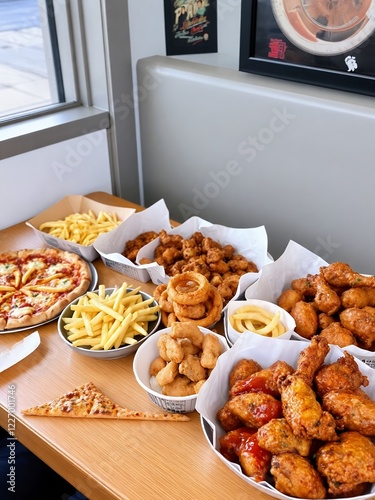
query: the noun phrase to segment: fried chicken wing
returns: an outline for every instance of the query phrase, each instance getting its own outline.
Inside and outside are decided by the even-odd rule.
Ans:
[[[295,290],[291,288],[292,289],[287,289],[281,293],[277,300],[277,304],[278,306],[283,308],[284,309],[288,312],[290,312],[293,306],[298,302],[303,300],[303,295],[299,290]]]
[[[252,374],[262,370],[262,366],[256,361],[252,359],[242,359],[238,362],[237,362],[230,372],[229,377],[229,386],[232,387],[237,380],[243,380],[249,378]]]
[[[343,310],[340,314],[340,321],[343,327],[351,331],[357,338],[361,344],[363,344],[364,348],[370,349],[375,341],[375,315],[371,310],[371,308],[366,307],[364,308],[350,308]]]
[[[282,410],[281,403],[272,396],[268,394],[260,393],[248,393],[244,394],[241,394],[230,399],[228,403],[228,410],[241,419],[246,426],[258,428],[268,422],[273,418],[278,418],[282,416]]]
[[[310,302],[298,301],[292,308],[290,312],[296,323],[295,331],[304,338],[309,339],[317,333],[318,323],[318,317],[317,312],[313,304]]]
[[[322,407],[336,418],[336,425],[339,430],[357,431],[366,436],[375,436],[375,401],[372,401],[366,394],[359,391],[355,393],[348,391],[338,391],[334,390],[325,394],[322,399]]]
[[[322,478],[318,472],[313,466],[308,459],[297,454],[288,452],[272,456],[270,471],[274,478],[276,489],[285,494],[293,497],[309,499],[319,499],[326,498],[326,489],[324,486]]]
[[[343,287],[347,288],[354,287],[361,287],[366,286],[371,287],[375,287],[375,276],[365,276],[358,273],[352,270],[352,269],[348,264],[340,262],[335,262],[330,264],[326,267],[322,267],[321,270],[326,281],[331,285],[338,287]]]
[[[319,335],[313,337],[307,347],[302,351],[298,357],[295,375],[301,378],[311,387],[312,387],[315,374],[319,368],[323,365],[325,358],[329,351],[329,345],[325,338],[324,338]]]
[[[358,366],[353,356],[349,353],[345,351],[344,356],[340,357],[337,361],[331,364],[322,366],[316,374],[314,380],[316,393],[321,397],[328,392],[336,390],[343,390],[351,392],[354,392],[362,386],[366,387],[369,383],[368,377],[363,375]]]
[[[366,306],[375,306],[375,288],[365,287],[361,287],[359,288],[351,288],[344,291],[341,295],[341,303],[344,308],[349,308],[353,307],[362,308]]]
[[[294,434],[298,436],[313,439],[317,439],[325,441],[329,441],[337,439],[335,421],[332,415],[326,411],[323,411],[321,405],[316,399],[316,395],[312,388],[300,377],[293,374],[288,376],[281,384],[281,399],[283,411],[283,415],[293,430]]]
[[[242,420],[238,416],[234,415],[229,409],[228,400],[223,407],[219,409],[216,416],[219,421],[222,428],[227,432],[237,429],[243,426]]]
[[[329,344],[333,344],[342,347],[346,347],[350,345],[357,345],[357,341],[355,337],[351,331],[343,327],[339,321],[334,321],[329,325],[322,329],[319,335],[320,336],[325,338]]]
[[[330,316],[334,314],[339,310],[341,306],[341,302],[340,298],[336,292],[328,285],[322,274],[316,275],[315,282],[316,292],[314,297],[314,301],[318,309],[322,312],[324,312]]]
[[[298,290],[303,296],[308,297],[312,297],[314,296],[316,292],[315,279],[315,275],[309,274],[307,276],[303,278],[299,278],[292,280],[291,284],[291,288],[295,290]]]
[[[321,475],[326,478],[328,485],[328,492],[334,495],[342,495],[353,490],[358,484],[375,482],[375,447],[369,438],[362,435],[358,432],[344,432],[339,437],[339,441],[332,443],[328,443],[322,446],[317,452],[316,466]]]
[[[290,452],[297,453],[302,456],[308,456],[310,451],[312,439],[295,436],[290,426],[287,422],[285,418],[280,418],[278,419],[273,419],[269,422],[258,429],[257,436],[259,445],[273,454],[276,454]]]

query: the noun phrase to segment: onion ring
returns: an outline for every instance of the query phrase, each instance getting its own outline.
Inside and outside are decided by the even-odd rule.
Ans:
[[[156,300],[159,302],[162,292],[166,290],[167,289],[167,285],[165,284],[161,284],[157,286],[154,291],[153,296],[155,299]]]
[[[166,289],[161,293],[158,303],[159,301],[159,305],[162,310],[168,313],[173,313],[174,311],[173,304],[171,300],[169,298],[168,292]]]
[[[206,301],[207,299],[210,288],[210,284],[205,276],[199,273],[191,271],[189,271],[173,276],[169,281],[167,287],[168,293],[172,301],[185,305],[195,305]]]
[[[199,319],[205,316],[206,310],[204,303],[202,303],[194,305],[188,305],[180,304],[177,302],[172,301],[173,307],[173,309],[176,314],[176,316],[178,315],[186,317],[193,319]]]
[[[206,308],[206,315],[204,318],[193,320],[190,318],[176,314],[177,319],[181,322],[192,321],[198,326],[207,327],[214,325],[221,317],[222,310],[223,304],[222,298],[216,287],[210,284],[209,299],[204,303]]]

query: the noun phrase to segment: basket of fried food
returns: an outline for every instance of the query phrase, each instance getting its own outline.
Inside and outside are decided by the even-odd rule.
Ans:
[[[197,272],[189,271],[174,275],[167,284],[161,284],[156,287],[153,295],[159,304],[161,312],[162,323],[165,327],[169,327],[175,322],[192,322],[199,326],[208,328],[212,328],[215,324],[221,318],[223,306],[223,299],[218,289],[210,283],[204,275]]]
[[[261,268],[272,260],[267,251],[268,241],[267,234],[264,226],[253,228],[233,228],[213,224],[198,217],[192,217],[182,224],[168,231],[162,230],[155,240],[141,248],[137,257],[138,264],[147,265],[150,276],[154,284],[167,283],[171,277],[186,272],[198,272],[206,277],[210,284],[219,290],[225,308],[229,301],[241,293],[257,279]]]
[[[164,410],[174,413],[189,413],[194,411],[197,395],[212,373],[221,354],[230,348],[224,337],[205,328],[199,327],[193,323],[173,323],[171,327],[160,330],[153,334],[139,349],[134,357],[133,368],[135,377],[140,386],[145,390],[152,401]]]
[[[66,197],[26,222],[28,226],[32,228],[40,240],[50,246],[78,254],[90,262],[99,257],[94,244],[101,235],[109,233],[117,228],[134,213],[136,209],[108,205],[100,203],[79,195],[72,195]]]
[[[292,337],[308,341],[317,335],[325,337],[330,343],[346,349],[352,354],[375,368],[375,276],[364,275],[357,272],[348,264],[343,262],[333,262],[329,264],[294,242],[290,242],[283,255],[273,263],[263,269],[260,279],[246,290],[245,297],[249,299],[256,297],[273,302],[287,311],[297,323]]]
[[[292,498],[315,499],[335,498],[368,499],[375,496],[375,371],[347,352],[329,344],[324,337],[314,337],[311,342],[294,340],[275,342],[269,337],[252,336],[246,331],[229,351],[220,357],[214,371],[198,395],[196,407],[201,416],[203,432],[212,449],[225,465],[252,487],[275,498],[286,499]],[[248,490],[247,496],[256,498],[256,492]]]

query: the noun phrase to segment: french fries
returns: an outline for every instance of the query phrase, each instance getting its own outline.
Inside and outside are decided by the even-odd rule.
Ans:
[[[63,317],[64,328],[67,332],[67,339],[75,346],[84,346],[94,350],[108,350],[126,345],[134,344],[138,341],[135,337],[140,335],[144,337],[148,335],[148,323],[158,319],[159,305],[152,306],[153,298],[145,300],[139,292],[140,286],[128,291],[129,286],[125,281],[119,288],[106,295],[104,285],[99,285],[98,292],[88,292],[78,300],[77,304],[72,304],[71,309],[73,313],[71,317]]]
[[[237,332],[242,333],[247,330],[264,336],[277,337],[286,332],[284,325],[280,322],[280,312],[274,314],[259,306],[253,305],[246,305],[236,310],[233,314],[229,316],[229,321],[231,325]]]
[[[91,209],[86,213],[78,213],[70,214],[62,220],[52,221],[43,223],[39,226],[39,230],[61,239],[67,240],[82,245],[87,246],[92,245],[99,235],[107,232],[117,227],[121,222],[118,218],[116,213],[110,213],[102,210],[97,217]]]

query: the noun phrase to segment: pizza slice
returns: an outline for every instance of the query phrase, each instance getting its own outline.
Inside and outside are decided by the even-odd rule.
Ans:
[[[185,421],[190,421],[189,417],[183,414],[143,412],[128,409],[116,404],[98,389],[92,382],[88,382],[63,395],[56,398],[49,402],[22,410],[23,415],[64,417],[77,418],[103,418],[116,419],[139,420]]]

